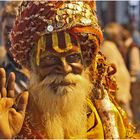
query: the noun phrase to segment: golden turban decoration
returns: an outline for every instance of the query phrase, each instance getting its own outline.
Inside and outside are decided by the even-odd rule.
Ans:
[[[43,40],[43,35],[47,36],[51,34],[55,34],[61,32],[65,32],[75,37],[77,40],[81,49],[84,61],[88,65],[90,64],[98,50],[103,38],[101,29],[100,28],[96,14],[96,5],[95,1],[24,1],[19,8],[19,14],[15,22],[14,28],[13,29],[11,33],[11,42],[12,46],[11,48],[11,52],[16,61],[23,65],[27,67],[30,67],[29,61],[30,53],[32,49],[38,47],[38,43],[40,45],[40,49],[44,50],[43,47],[46,48],[45,43],[40,40]]]

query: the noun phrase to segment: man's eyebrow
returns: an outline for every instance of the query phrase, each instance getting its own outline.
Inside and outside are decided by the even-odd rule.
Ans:
[[[41,54],[41,58],[52,55],[55,56],[59,56],[57,54],[48,52],[47,53]]]
[[[56,52],[55,54],[55,52],[51,52],[47,51],[42,53],[40,57],[41,58],[52,55],[58,57],[63,56],[61,57],[67,56],[73,54],[80,54],[82,52],[79,50],[72,49],[66,52],[61,53],[61,54]]]

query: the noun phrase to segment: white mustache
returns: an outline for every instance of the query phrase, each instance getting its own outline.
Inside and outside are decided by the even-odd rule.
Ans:
[[[65,76],[61,75],[54,75],[46,76],[44,80],[43,78],[43,81],[40,83],[42,84],[45,85],[43,84],[48,85],[60,85],[65,83],[66,84],[73,84],[73,85],[81,81],[81,76],[80,75],[76,75],[71,73]]]

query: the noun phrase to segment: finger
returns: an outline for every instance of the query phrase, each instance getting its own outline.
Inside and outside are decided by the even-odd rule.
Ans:
[[[2,98],[0,102],[1,109],[0,112],[5,109],[11,108],[14,104],[14,102],[15,102],[13,98]]]
[[[17,105],[17,112],[22,113],[20,114],[24,114],[27,106],[29,93],[26,91],[27,92],[23,92],[19,98]]]
[[[4,88],[6,84],[6,74],[4,69],[2,68],[0,68],[0,88],[1,90],[3,86]]]
[[[6,97],[7,95],[7,91],[5,87],[2,87],[1,92],[2,97]]]
[[[14,97],[14,91],[15,79],[15,75],[12,71],[9,76],[7,88],[8,90],[8,97]]]
[[[7,108],[11,108],[14,104],[15,103],[15,99],[13,98],[6,98],[6,103],[5,107]],[[4,99],[4,98],[3,97],[3,99]]]
[[[17,94],[15,98],[15,105],[14,103],[13,108],[17,109],[17,105],[20,99],[22,92],[21,94]]]
[[[17,114],[17,110],[16,112],[15,108],[11,108],[10,107],[9,112],[12,116]]]

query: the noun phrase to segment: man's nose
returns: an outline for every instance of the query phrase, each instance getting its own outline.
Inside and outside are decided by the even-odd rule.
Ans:
[[[62,57],[61,59],[62,63],[62,65],[64,73],[67,73],[65,74],[72,72],[72,68],[70,64],[67,63],[66,59]]]

